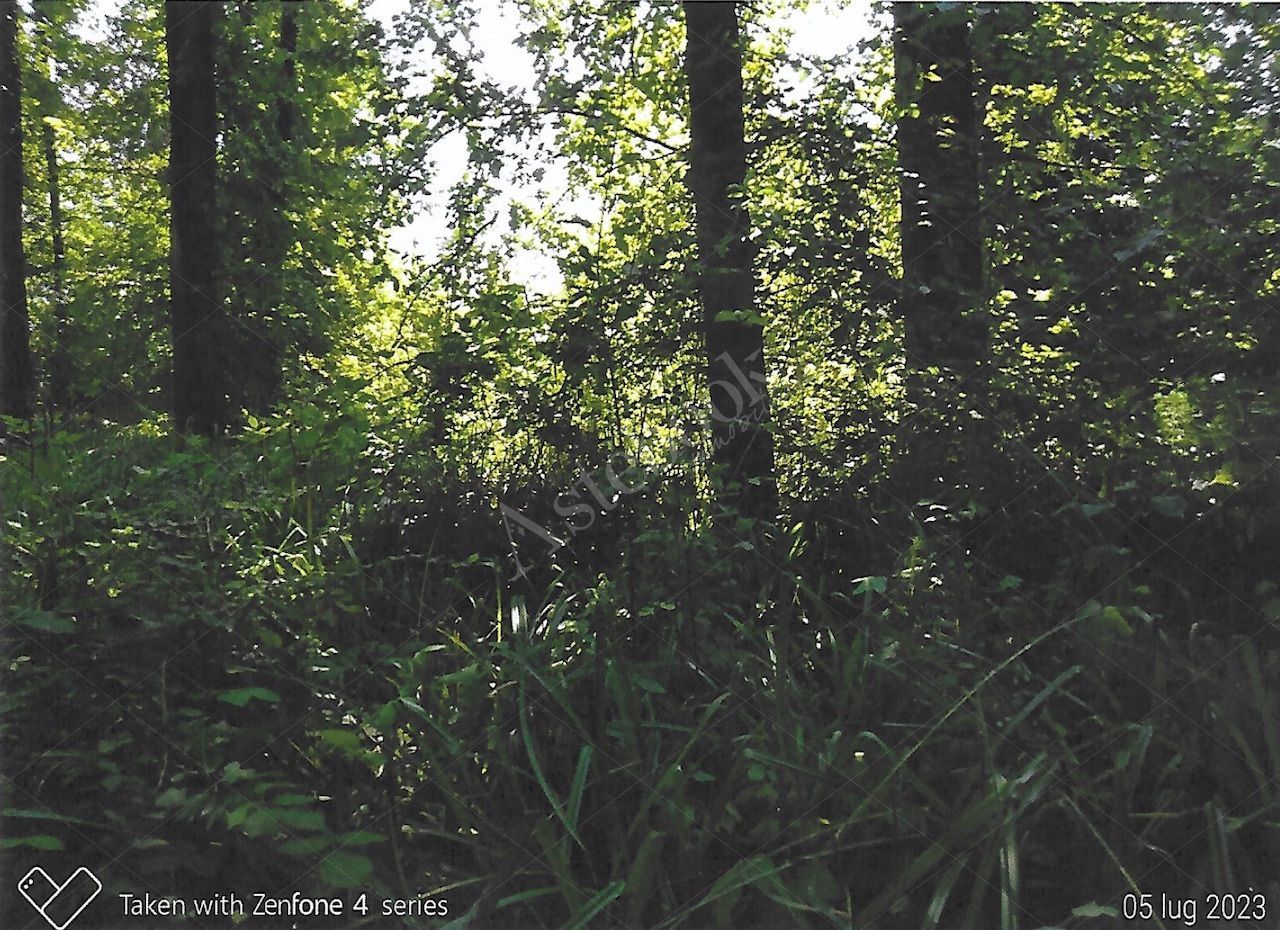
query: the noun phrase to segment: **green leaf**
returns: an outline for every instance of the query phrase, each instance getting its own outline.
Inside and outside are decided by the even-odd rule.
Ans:
[[[321,831],[326,828],[324,817],[320,812],[300,810],[295,808],[271,808],[247,804],[241,806],[227,816],[228,826],[242,825],[244,832],[251,836],[266,836],[294,830]]]
[[[318,874],[322,881],[334,888],[352,888],[364,885],[373,873],[373,863],[366,857],[340,851],[336,851],[327,855],[318,868]]]
[[[395,724],[397,711],[397,701],[393,701],[385,703],[374,716],[372,720],[373,726],[382,733],[386,733],[392,730]]]
[[[626,884],[622,881],[615,881],[599,891],[586,902],[570,923],[565,926],[564,930],[578,930],[591,926],[591,922],[597,915],[623,892]]]
[[[665,687],[655,680],[649,677],[641,675],[632,675],[631,680],[637,685],[643,689],[652,693],[661,694],[666,692]]]
[[[79,818],[64,815],[51,811],[35,809],[6,808],[0,811],[0,816],[28,819],[44,820],[92,826],[96,826],[93,822]]]
[[[375,843],[384,842],[388,839],[386,836],[368,831],[353,831],[342,834],[339,838],[340,844],[345,847],[368,845]]]
[[[483,679],[483,672],[478,663],[476,663],[441,676],[435,679],[437,684],[446,685],[472,685]]]
[[[1117,908],[1113,906],[1098,905],[1095,901],[1072,909],[1072,915],[1079,917],[1114,917],[1119,916]]]
[[[13,622],[38,631],[60,634],[76,632],[77,626],[74,620],[47,611],[34,609],[24,609],[16,611],[13,617]]]
[[[1110,605],[1103,610],[1100,620],[1108,632],[1118,635],[1131,636],[1134,632],[1132,627],[1124,617],[1118,607]]]
[[[28,837],[0,839],[0,848],[28,847],[40,850],[54,851],[63,849],[64,845],[59,838],[48,835],[37,835]]]
[[[723,874],[712,886],[705,896],[695,905],[695,909],[706,905],[720,898],[733,893],[744,887],[775,878],[782,869],[775,865],[765,856],[756,856],[738,862]]]
[[[319,854],[334,844],[333,838],[325,836],[315,836],[286,841],[279,846],[280,851],[288,855],[303,857],[311,857]]]
[[[188,795],[180,788],[176,787],[171,787],[157,796],[154,803],[159,807],[178,807],[186,803],[189,799]]]
[[[857,579],[852,594],[856,595],[870,593],[870,592],[883,593],[887,590],[887,578],[880,576],[868,576]]]
[[[319,831],[325,829],[326,823],[322,813],[315,811],[308,811],[291,808],[278,809],[272,808],[269,813],[280,825],[297,829]]]
[[[582,841],[577,835],[575,826],[547,780],[537,754],[528,720],[527,704],[524,689],[521,688],[518,698],[518,705],[520,732],[535,779],[551,806],[554,813],[577,843],[582,847]]]
[[[494,909],[499,910],[510,905],[558,893],[559,889],[555,886],[545,886],[524,891],[502,898],[494,905]]]
[[[590,763],[593,751],[591,745],[584,745],[580,751],[577,765],[567,801],[568,815],[569,822],[572,830],[577,826]]]
[[[660,831],[650,830],[646,835],[640,845],[625,878],[626,896],[630,902],[625,923],[629,926],[638,926],[647,905],[655,870],[663,844],[664,836]]]
[[[457,918],[444,925],[440,930],[467,930],[476,916],[479,905],[475,905]]]
[[[359,755],[365,751],[365,744],[360,735],[353,730],[340,728],[330,728],[315,732],[316,737],[349,755]]]
[[[1038,708],[1053,694],[1067,682],[1083,670],[1083,666],[1075,665],[1065,670],[1056,677],[1011,718],[1003,724],[1002,731],[1005,739],[1016,729]]]
[[[246,687],[248,688],[235,689],[219,693],[218,700],[240,707],[244,707],[252,700],[259,700],[269,703],[277,703],[281,700],[276,693],[268,689],[259,687]]]
[[[281,795],[272,799],[272,803],[286,807],[299,806],[305,806],[314,803],[315,799],[313,796],[293,793]]]
[[[818,860],[812,860],[803,865],[798,871],[797,877],[801,895],[808,903],[815,905],[830,905],[838,902],[841,896],[842,888],[826,865]]]

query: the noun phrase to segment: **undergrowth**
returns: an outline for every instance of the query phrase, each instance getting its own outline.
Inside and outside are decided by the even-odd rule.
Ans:
[[[1037,568],[1000,541],[1012,526],[1034,533],[1033,502],[1023,514],[944,519],[927,530],[900,519],[901,547],[868,549],[866,566],[840,562],[841,506],[795,506],[791,525],[710,527],[687,501],[650,493],[513,581],[509,542],[492,500],[437,470],[390,474],[398,453],[361,422],[316,418],[264,424],[218,446],[164,437],[157,428],[53,436],[7,460],[3,739],[5,857],[39,849],[47,868],[74,867],[72,850],[97,850],[109,894],[178,889],[188,897],[230,888],[448,900],[447,918],[366,917],[352,925],[489,927],[1014,928],[1112,926],[1125,893],[1264,892],[1276,897],[1280,747],[1276,657],[1253,632],[1185,623],[1184,605],[1150,578],[1150,560],[1131,548],[1088,557],[1095,510],[1054,513],[1060,556]],[[1274,589],[1261,578],[1251,591],[1265,613]],[[35,794],[61,799],[56,815],[35,803]],[[892,539],[887,512],[876,532]]]

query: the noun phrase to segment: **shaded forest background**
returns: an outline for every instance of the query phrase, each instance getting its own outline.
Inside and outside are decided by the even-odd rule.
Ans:
[[[84,1],[0,5],[0,396],[4,417],[0,852],[7,874],[93,867],[107,888],[79,925],[118,926],[117,893],[193,897],[228,890],[372,897],[356,926],[474,927],[1016,928],[1117,926],[1131,895],[1257,894],[1280,910],[1280,578],[1279,19],[1265,4],[884,4],[858,55],[801,56],[776,26],[783,4],[507,2],[538,79],[511,87],[479,68],[476,4],[422,0],[385,29],[355,2],[119,3],[95,32]],[[442,193],[448,235],[429,259],[397,253],[390,236]],[[503,184],[536,182],[554,164],[575,196],[534,205],[502,197]],[[559,285],[535,290],[512,272],[522,249],[554,260]],[[444,191],[433,146],[462,136],[468,168]],[[377,900],[448,899],[438,918],[382,917]],[[38,926],[25,901],[4,896],[4,926]]]

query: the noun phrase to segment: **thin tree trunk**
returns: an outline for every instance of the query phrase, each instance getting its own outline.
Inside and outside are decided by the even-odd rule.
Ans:
[[[225,313],[216,295],[217,225],[215,220],[217,172],[216,156],[215,21],[219,4],[212,2],[167,2],[165,6],[166,46],[168,56],[171,137],[169,178],[171,197],[171,250],[170,265],[171,321],[173,346],[172,407],[175,429],[215,436],[227,426],[225,351]]]
[[[69,324],[65,283],[65,241],[61,207],[61,196],[56,133],[50,119],[60,113],[61,99],[57,88],[53,44],[53,31],[56,27],[49,12],[51,0],[37,0],[32,7],[43,41],[45,70],[36,86],[36,98],[39,102],[42,119],[41,139],[47,177],[52,255],[52,269],[51,312],[53,327],[48,378],[51,407],[64,417],[72,408],[71,391],[72,369],[69,344]]]
[[[295,131],[296,110],[294,100],[296,93],[297,70],[296,65],[298,30],[296,15],[296,0],[287,0],[282,4],[280,30],[278,46],[283,55],[282,70],[282,91],[277,100],[277,133],[280,140],[287,144],[293,142]]]
[[[17,32],[18,4],[13,0],[5,0],[0,5],[0,413],[28,420],[34,414],[35,380],[30,343],[30,325],[26,288],[26,263],[22,237],[23,185],[24,178],[21,121],[21,79],[17,51]]]
[[[244,285],[240,335],[244,350],[243,403],[250,412],[264,415],[279,401],[283,388],[283,363],[288,331],[284,269],[293,240],[293,230],[286,212],[289,201],[290,150],[295,136],[296,104],[297,3],[288,0],[281,4],[277,49],[280,55],[279,89],[275,102],[274,124],[262,129],[275,135],[251,171],[253,176],[252,191],[267,198],[267,204],[245,205],[248,211],[257,213],[248,228],[249,250],[252,257],[254,279]]]
[[[54,323],[54,336],[50,369],[50,394],[53,407],[63,416],[71,410],[71,370],[69,346],[69,324],[66,305],[65,280],[65,245],[62,221],[57,153],[54,128],[46,122],[41,130],[48,178],[48,193],[53,257],[52,276],[53,281],[52,304]]]
[[[983,255],[979,208],[978,124],[967,11],[959,5],[942,9],[930,3],[894,3],[896,89],[904,114],[897,126],[901,181],[904,317],[906,327],[908,360],[914,369],[962,370],[971,367],[982,355],[979,339],[987,334],[971,321],[982,289]]]
[[[984,254],[980,212],[979,120],[975,100],[975,78],[969,38],[969,12],[965,6],[899,2],[894,4],[895,89],[901,114],[897,128],[901,180],[902,312],[908,373],[908,397],[917,414],[911,428],[923,435],[908,444],[909,469],[917,474],[914,490],[928,495],[946,469],[948,439],[958,430],[972,429],[974,418],[952,418],[952,411],[965,411],[973,392],[978,391],[988,350],[988,331],[984,317]]]
[[[691,148],[687,182],[695,200],[700,293],[704,314],[704,334],[713,425],[714,457],[722,502],[748,516],[766,518],[777,516],[777,496],[772,433],[768,432],[769,411],[762,321],[755,309],[749,213],[739,194],[745,184],[747,163],[741,52],[736,3],[685,2],[687,41],[685,68],[689,89]]]

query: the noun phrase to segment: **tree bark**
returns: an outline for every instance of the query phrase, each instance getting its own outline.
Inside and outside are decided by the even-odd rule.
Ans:
[[[931,368],[967,373],[981,357],[987,329],[975,320],[983,285],[983,250],[979,208],[978,122],[967,10],[959,5],[942,9],[931,3],[894,3],[896,93],[903,114],[897,128],[901,180],[903,288],[903,306],[908,361],[916,371]]]
[[[47,0],[41,0],[33,7],[45,38],[45,70],[37,98],[40,102],[42,115],[45,119],[42,125],[42,144],[47,176],[52,256],[52,281],[51,304],[53,323],[53,335],[48,379],[51,405],[63,417],[72,410],[72,370],[69,342],[69,324],[65,283],[65,242],[61,206],[61,194],[55,130],[47,119],[58,114],[60,99],[57,89],[52,48],[52,31],[55,27],[47,11]]]
[[[216,209],[217,166],[216,157],[215,23],[217,2],[166,2],[165,6],[165,35],[169,66],[171,234],[170,279],[173,353],[172,410],[176,430],[216,436],[227,426],[225,341],[226,327],[225,313],[216,293],[217,238]]]
[[[64,415],[71,410],[71,369],[69,347],[69,324],[66,305],[65,282],[65,244],[62,221],[59,178],[55,134],[52,126],[46,123],[42,129],[42,139],[47,170],[52,249],[52,306],[54,322],[54,335],[49,376],[50,398],[54,409]]]
[[[24,177],[21,122],[22,95],[20,70],[17,51],[17,32],[18,4],[12,0],[5,0],[0,5],[0,414],[29,420],[34,415],[35,377],[30,344],[30,325],[26,288],[26,262],[22,238],[23,189]]]
[[[687,41],[685,68],[689,95],[691,147],[687,182],[695,201],[699,276],[714,445],[713,464],[721,502],[745,515],[758,518],[775,518],[778,509],[772,435],[769,431],[769,406],[762,320],[755,309],[749,212],[739,194],[745,184],[747,161],[740,37],[735,3],[685,2]]]
[[[289,202],[290,158],[297,116],[296,59],[298,32],[298,4],[290,0],[281,3],[276,46],[279,58],[279,88],[275,98],[274,120],[259,120],[257,108],[241,107],[238,112],[249,124],[236,127],[239,132],[262,132],[265,145],[246,168],[246,189],[251,199],[239,208],[245,218],[248,267],[252,278],[244,281],[238,294],[239,341],[243,360],[240,400],[251,413],[265,415],[278,402],[283,390],[283,367],[286,349],[290,342],[284,269],[295,234],[286,212]]]
[[[980,217],[979,119],[975,99],[975,76],[970,44],[969,10],[963,5],[899,2],[894,4],[895,91],[900,113],[897,134],[900,173],[902,269],[901,310],[904,328],[908,396],[916,421],[908,430],[922,435],[908,445],[909,469],[918,474],[913,491],[927,493],[946,469],[948,437],[979,421],[952,415],[970,404],[966,399],[979,389],[990,338],[985,320],[983,235]]]
[[[296,14],[296,0],[286,0],[282,5],[278,46],[283,56],[282,67],[282,91],[277,100],[277,135],[284,144],[292,143],[295,134],[296,106],[294,100],[297,76],[296,61],[298,33]]]

